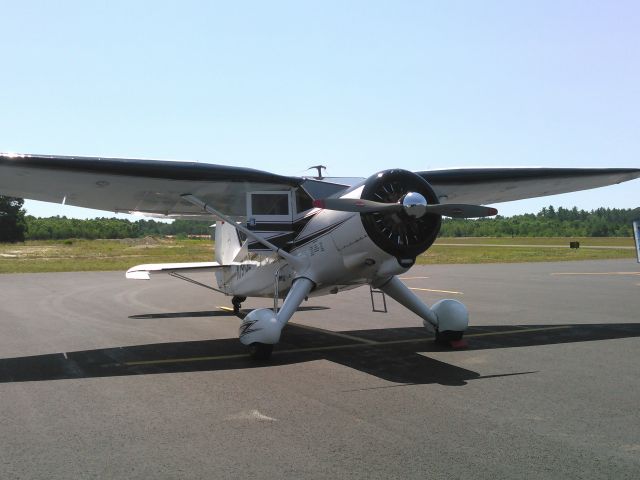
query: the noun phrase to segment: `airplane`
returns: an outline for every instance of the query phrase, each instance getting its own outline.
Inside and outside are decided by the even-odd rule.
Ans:
[[[128,279],[148,280],[155,274],[166,274],[201,285],[231,297],[236,314],[247,297],[274,298],[274,308],[257,308],[243,317],[239,330],[239,341],[248,347],[251,358],[267,361],[280,338],[282,329],[308,297],[335,294],[365,285],[391,297],[421,318],[428,333],[439,343],[456,348],[464,345],[463,335],[469,325],[469,312],[462,302],[446,298],[429,307],[397,277],[412,268],[417,256],[429,249],[437,237],[443,216],[458,218],[476,218],[497,215],[497,209],[485,205],[595,188],[640,178],[640,168],[466,168],[411,172],[397,167],[382,171],[365,178],[322,177],[320,165],[316,177],[283,176],[249,168],[180,161],[41,155],[0,153],[0,194],[10,196],[118,212],[174,219],[215,219],[215,262],[137,265],[125,272]],[[208,286],[185,275],[195,272],[214,272],[217,288]]]

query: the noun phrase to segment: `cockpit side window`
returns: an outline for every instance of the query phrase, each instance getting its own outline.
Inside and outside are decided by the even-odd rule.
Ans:
[[[289,215],[289,197],[287,193],[253,193],[251,196],[251,207],[252,215]]]

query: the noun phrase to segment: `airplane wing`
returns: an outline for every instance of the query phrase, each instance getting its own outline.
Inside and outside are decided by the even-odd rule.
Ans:
[[[201,209],[180,196],[190,194],[230,216],[244,216],[246,212],[246,193],[251,191],[288,190],[302,185],[315,198],[325,198],[347,188],[345,185],[296,177],[282,176],[254,169],[191,162],[14,154],[0,154],[0,194],[4,195],[66,204],[115,212],[140,212],[148,215],[175,218],[197,218],[203,214]],[[576,191],[618,183],[640,177],[640,169],[488,168],[426,171],[417,172],[432,185],[443,203],[489,204]]]
[[[168,216],[174,218],[199,216],[203,211],[180,197],[184,194],[192,194],[229,215],[245,216],[246,193],[250,191],[271,190],[289,190],[300,185],[304,178],[281,176],[253,169],[191,162],[36,155],[0,154],[0,195],[10,196],[59,203],[108,211],[129,213],[139,212],[156,216]]]
[[[640,177],[640,169],[627,168],[470,168],[462,169],[439,170],[416,172],[431,184],[440,198],[441,203],[464,203],[484,205],[571,192],[615,184]]]

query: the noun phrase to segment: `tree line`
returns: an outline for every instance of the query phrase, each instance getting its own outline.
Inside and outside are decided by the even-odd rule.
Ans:
[[[475,219],[443,219],[440,237],[585,237],[632,236],[632,221],[640,218],[640,208],[630,209],[617,209],[601,208],[591,211],[549,207],[544,208],[536,214],[526,214],[507,217],[497,216],[493,218]],[[0,242],[20,242],[26,240],[59,240],[75,238],[88,239],[111,239],[134,238],[149,236],[165,236],[210,235],[212,221],[175,220],[171,224],[150,219],[143,219],[136,221],[114,218],[76,219],[60,216],[40,218],[25,214],[22,199],[0,196]]]
[[[475,219],[444,219],[442,225],[440,236],[449,237],[600,237],[620,237],[633,236],[632,221],[640,218],[640,208],[630,209],[618,209],[600,208],[591,211],[579,210],[575,207],[571,209],[549,207],[543,208],[538,214],[526,214],[507,217],[497,216],[493,218]]]
[[[76,219],[58,216],[45,218],[39,218],[29,215],[25,217],[26,227],[25,240],[54,240],[75,238],[88,239],[110,239],[137,238],[149,236],[166,236],[209,235],[212,231],[210,227],[214,221],[202,221],[176,220],[171,223],[167,223],[154,220],[144,220],[132,221],[125,219],[110,218]]]
[[[615,209],[601,208],[591,211],[560,208],[556,209],[551,206],[542,209],[539,213],[480,219],[444,219],[440,235],[444,237],[464,237],[468,236],[489,237],[506,237],[510,236],[531,237],[587,237],[632,236],[632,221],[640,217],[640,208],[632,209]],[[212,221],[175,220],[172,224],[151,220],[140,220],[133,222],[125,219],[103,218],[83,220],[60,217],[38,218],[26,215],[26,239],[56,239],[79,238],[91,239],[100,238],[110,239],[173,235],[210,235]]]

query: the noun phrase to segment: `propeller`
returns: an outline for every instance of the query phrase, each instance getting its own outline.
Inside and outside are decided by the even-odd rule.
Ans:
[[[331,210],[364,213],[388,213],[396,211],[403,211],[411,217],[419,218],[426,214],[433,214],[455,218],[473,218],[493,216],[499,212],[494,208],[476,205],[462,204],[429,204],[422,194],[414,192],[410,192],[402,196],[397,203],[385,203],[364,199],[342,198],[330,198],[314,201],[314,207]]]

